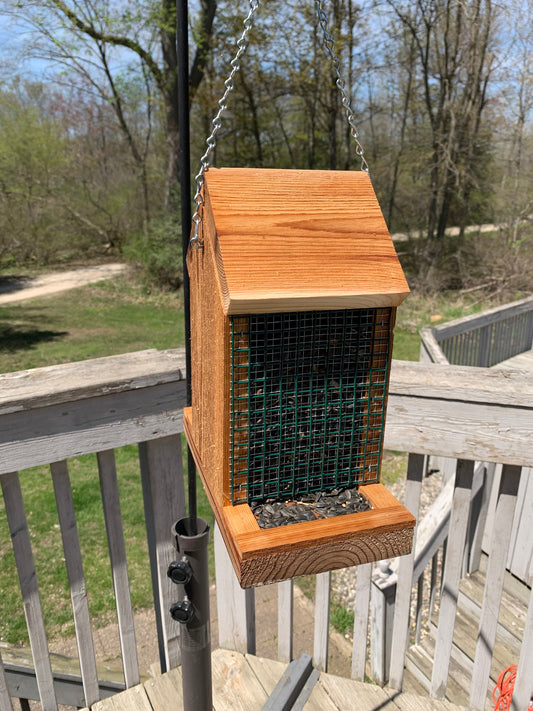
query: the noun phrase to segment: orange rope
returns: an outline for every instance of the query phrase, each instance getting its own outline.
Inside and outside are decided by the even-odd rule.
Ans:
[[[517,665],[511,665],[500,674],[496,685],[492,693],[492,699],[495,704],[494,711],[509,711],[511,708],[511,703],[516,677],[517,669]],[[528,707],[528,711],[533,711],[533,696],[531,702]]]
[[[492,694],[493,701],[495,704],[494,711],[506,711],[510,710],[517,669],[517,665],[512,665],[501,673]]]

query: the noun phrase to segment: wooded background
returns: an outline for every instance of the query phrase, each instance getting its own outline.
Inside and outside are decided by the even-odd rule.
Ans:
[[[5,39],[0,57],[0,267],[52,263],[79,255],[123,254],[145,262],[159,278],[173,286],[179,286],[178,165],[175,0],[40,0],[0,0],[0,12]],[[420,283],[432,282],[448,255],[445,228],[459,228],[452,251],[457,254],[468,226],[494,222],[502,227],[497,236],[510,261],[520,262],[522,249],[531,250],[531,218],[533,211],[533,0],[513,0],[497,3],[492,0],[333,0],[324,4],[372,177],[390,231],[414,234],[411,269]],[[317,18],[314,2],[268,0],[261,5],[213,154],[215,165],[348,170],[360,168]],[[193,174],[197,170],[249,3],[200,0],[190,3],[190,73]]]

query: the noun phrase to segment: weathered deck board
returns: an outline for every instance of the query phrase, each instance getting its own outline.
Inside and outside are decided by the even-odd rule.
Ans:
[[[212,655],[213,679],[213,711],[260,711],[287,667],[281,662],[242,654],[232,651],[217,649]],[[322,673],[309,698],[303,707],[304,711],[345,711],[355,708],[359,711],[461,711],[461,707],[445,702],[396,691],[383,689],[378,686]],[[181,688],[181,669],[175,669],[163,675],[93,705],[90,711],[184,711]]]
[[[515,356],[493,366],[494,369],[515,369],[533,372],[533,350],[530,350]]]

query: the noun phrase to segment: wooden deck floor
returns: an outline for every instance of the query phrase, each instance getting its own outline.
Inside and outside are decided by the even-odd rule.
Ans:
[[[516,356],[493,366],[496,369],[513,369],[533,371],[533,349],[519,354]]]
[[[284,663],[225,650],[217,649],[212,654],[213,680],[213,711],[260,711],[287,667]],[[307,711],[458,711],[463,707],[406,693],[401,693],[323,673],[320,677],[303,708]],[[177,668],[161,676],[93,705],[90,711],[183,711],[181,669]]]

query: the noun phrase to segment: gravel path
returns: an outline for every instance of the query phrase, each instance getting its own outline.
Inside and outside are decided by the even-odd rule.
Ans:
[[[129,269],[128,265],[120,263],[110,263],[73,270],[53,273],[34,278],[24,277],[0,277],[0,305],[12,303],[57,293],[107,279],[113,278]]]

